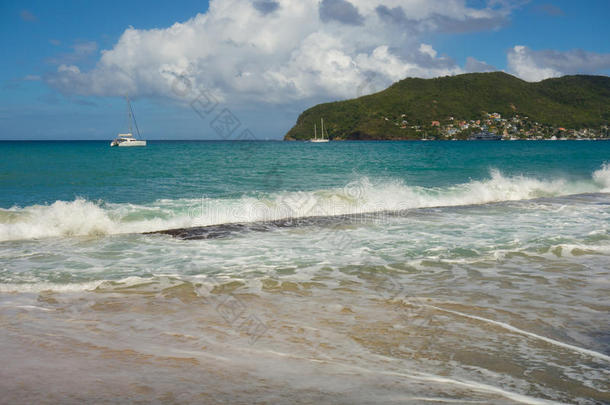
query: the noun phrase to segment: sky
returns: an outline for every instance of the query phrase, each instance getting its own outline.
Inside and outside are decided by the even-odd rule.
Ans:
[[[79,0],[49,1],[0,1],[0,140],[111,139],[127,129],[124,95],[131,97],[140,131],[145,139],[282,139],[302,111],[318,103],[351,98],[381,90],[404,77],[431,77],[500,70],[532,82],[568,74],[610,75],[610,1],[524,0],[297,0],[124,1],[84,2]]]

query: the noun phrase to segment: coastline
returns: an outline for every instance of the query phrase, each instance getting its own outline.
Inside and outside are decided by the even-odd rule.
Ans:
[[[205,402],[242,403],[347,402],[356,404],[377,402],[432,401],[503,403],[591,403],[608,401],[607,264],[610,253],[610,191],[609,142],[338,142],[326,148],[295,142],[151,142],[146,149],[118,152],[105,142],[2,142],[0,213],[0,359],[11,366],[0,372],[0,388],[7,402]]]

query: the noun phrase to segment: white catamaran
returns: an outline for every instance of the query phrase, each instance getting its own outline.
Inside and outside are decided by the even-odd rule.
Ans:
[[[317,128],[315,123],[314,126],[314,138],[309,140],[311,141],[310,142],[318,143],[325,142],[329,142],[329,139],[324,137],[325,136],[324,127],[324,122],[322,117],[321,119],[321,138],[317,138]]]
[[[117,146],[121,147],[142,146],[146,146],[146,140],[137,139],[141,137],[140,134],[130,101],[128,96],[126,96],[127,107],[128,123],[129,132],[125,134],[118,134],[116,139],[113,140],[110,144],[111,147]],[[138,138],[133,137],[132,125],[132,121],[135,125],[138,136]]]

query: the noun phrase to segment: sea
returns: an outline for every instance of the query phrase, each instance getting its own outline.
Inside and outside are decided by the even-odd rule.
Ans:
[[[153,403],[532,404],[610,404],[610,142],[598,141],[297,142],[149,141],[146,148],[109,148],[109,142],[0,142],[0,403]]]

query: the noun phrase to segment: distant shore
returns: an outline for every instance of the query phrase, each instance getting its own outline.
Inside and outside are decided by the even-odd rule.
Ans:
[[[316,127],[323,119],[326,137],[333,140],[464,140],[482,133],[490,133],[505,139],[552,139],[610,139],[610,77],[578,75],[544,80],[539,82],[527,82],[503,72],[467,74],[429,79],[406,78],[379,92],[352,99],[318,104],[300,114],[295,124],[285,135],[284,139],[308,140],[315,137]]]

